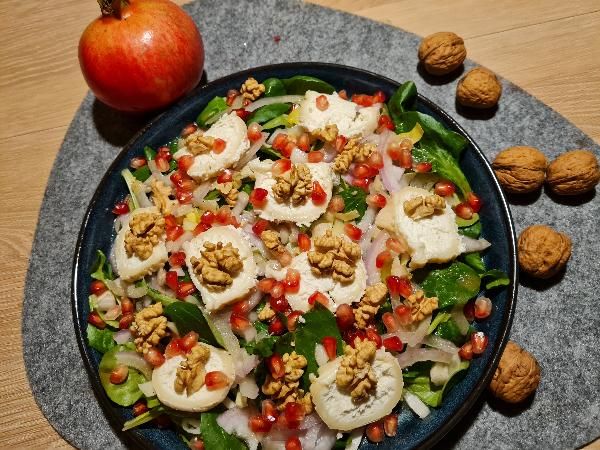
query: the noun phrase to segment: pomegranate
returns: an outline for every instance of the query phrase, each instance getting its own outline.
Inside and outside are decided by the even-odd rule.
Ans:
[[[169,0],[100,0],[102,15],[89,24],[81,36],[79,44],[79,62],[86,82],[99,100],[116,109],[124,111],[151,111],[165,107],[186,94],[200,82],[204,63],[204,49],[201,36],[192,18],[177,5]]]

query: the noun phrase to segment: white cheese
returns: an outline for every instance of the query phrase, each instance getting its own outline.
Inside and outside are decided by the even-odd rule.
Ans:
[[[218,154],[212,151],[194,156],[193,163],[187,172],[190,176],[200,180],[207,180],[214,177],[222,170],[231,167],[238,162],[250,146],[250,142],[247,136],[247,128],[245,122],[234,112],[224,115],[205,132],[204,136],[219,138],[225,141],[226,145],[224,150]],[[174,156],[177,159],[184,155],[191,155],[185,146],[179,149]]]
[[[361,298],[366,288],[366,282],[367,278],[366,269],[361,258],[357,263],[355,271],[355,277],[353,281],[349,283],[341,283],[338,281],[334,281],[330,275],[326,275],[320,276],[313,274],[308,259],[308,252],[303,252],[293,258],[289,267],[300,271],[300,283],[298,292],[294,293],[286,293],[286,298],[293,310],[307,311],[312,307],[308,302],[309,297],[317,291],[323,293],[329,300],[328,306],[331,311],[335,311],[340,304],[347,304],[358,302]]]
[[[253,163],[252,167],[256,177],[255,188],[261,188],[268,191],[267,201],[263,208],[254,208],[262,219],[278,222],[293,222],[300,226],[307,226],[320,217],[324,213],[331,198],[333,185],[332,173],[329,164],[321,162],[319,163],[306,163],[307,168],[310,170],[313,181],[318,181],[325,193],[327,198],[321,205],[315,205],[310,197],[301,205],[294,206],[287,202],[280,203],[275,199],[272,189],[276,182],[271,171],[271,166],[273,162],[268,159],[260,163]]]
[[[377,382],[375,390],[366,401],[359,403],[353,401],[349,392],[340,390],[336,383],[336,375],[342,356],[320,367],[318,372],[319,376],[311,385],[310,390],[316,411],[329,428],[342,431],[349,431],[376,421],[391,413],[393,409],[400,400],[402,395],[403,384],[402,371],[398,362],[391,354],[381,350],[376,353],[372,366],[377,378]]]
[[[207,309],[211,311],[217,310],[228,304],[238,301],[247,294],[255,287],[257,278],[257,268],[250,245],[237,228],[229,225],[218,227],[213,227],[199,235],[190,241],[183,244],[186,257],[186,263],[192,281],[200,293]],[[222,291],[214,291],[207,288],[197,277],[192,267],[191,257],[200,258],[205,242],[215,243],[220,242],[224,244],[230,243],[238,250],[243,266],[239,273],[233,277],[233,283]]]
[[[126,282],[133,282],[153,273],[163,266],[168,259],[168,255],[165,243],[166,234],[162,236],[160,241],[153,249],[151,256],[144,260],[140,259],[137,255],[133,254],[128,257],[125,247],[125,236],[130,229],[129,222],[137,215],[143,213],[160,213],[156,207],[149,207],[145,208],[140,208],[136,209],[130,214],[129,221],[122,227],[117,236],[114,245],[114,256],[117,271],[121,279]]]
[[[210,356],[205,366],[205,372],[220,371],[224,373],[229,380],[229,385],[220,389],[208,390],[205,384],[200,390],[189,396],[185,391],[180,394],[175,391],[174,386],[177,370],[181,363],[185,358],[179,355],[168,359],[160,366],[153,370],[152,379],[152,384],[159,400],[163,404],[171,408],[178,410],[192,412],[202,412],[210,409],[224,401],[235,379],[235,371],[233,359],[229,353],[225,351],[206,344],[202,344],[210,348]]]
[[[304,100],[300,103],[299,112],[299,124],[310,131],[320,128],[323,129],[328,125],[337,124],[339,134],[349,137],[361,134],[365,136],[372,134],[377,127],[380,109],[380,106],[361,107],[355,103],[341,98],[337,93],[329,95],[323,94],[313,91],[307,91]],[[328,108],[322,111],[316,107],[316,99],[321,95],[325,95],[329,104]]]

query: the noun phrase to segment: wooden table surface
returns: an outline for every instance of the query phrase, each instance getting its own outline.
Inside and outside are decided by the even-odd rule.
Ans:
[[[50,169],[68,126],[87,89],[79,70],[76,51],[79,36],[86,25],[100,13],[94,0],[55,0],[51,2],[12,0],[1,0],[0,5],[0,30],[3,37],[0,47],[0,145],[3,162],[0,166],[0,326],[5,347],[0,354],[0,448],[66,448],[70,447],[46,421],[32,397],[23,365],[21,337],[21,318],[24,280],[38,213]],[[438,31],[454,31],[465,39],[469,57],[515,83],[558,111],[600,143],[600,3],[596,0],[456,0],[449,2],[434,0],[312,0],[317,3],[391,24],[423,36]],[[592,447],[600,448],[597,442]]]

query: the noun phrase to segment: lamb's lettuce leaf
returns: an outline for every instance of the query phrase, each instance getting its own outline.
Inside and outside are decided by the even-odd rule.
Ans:
[[[218,96],[209,101],[205,108],[201,111],[196,120],[199,126],[204,127],[210,124],[215,122],[228,108],[228,106],[225,98]]]
[[[269,121],[276,118],[281,115],[287,113],[290,109],[290,105],[286,103],[276,103],[267,105],[261,107],[252,112],[248,118],[247,123],[250,124],[255,122],[261,124],[267,123]]]
[[[286,94],[293,95],[304,95],[309,90],[315,91],[321,93],[331,94],[336,90],[333,86],[326,82],[318,78],[305,75],[297,75],[290,78],[281,80],[285,86]]]
[[[105,282],[105,280],[110,280],[114,279],[112,268],[105,255],[101,250],[97,250],[97,254],[95,262],[92,266],[90,275],[93,279]]]
[[[491,280],[487,281],[485,285],[486,289],[491,289],[497,287],[510,285],[510,279],[506,273],[498,269],[492,269],[480,274],[481,278],[491,278]]]
[[[182,336],[192,331],[198,333],[200,340],[214,346],[224,347],[224,342],[222,337],[211,323],[210,318],[206,316],[196,304],[180,301],[176,301],[166,306],[164,310],[165,315],[171,319],[175,324],[180,335]]]
[[[217,422],[218,413],[214,412],[203,412],[201,415],[200,432],[205,446],[207,450],[227,449],[228,450],[247,450],[247,446],[241,440],[225,431]]]
[[[138,385],[147,381],[145,377],[136,369],[129,367],[129,371],[127,379],[122,384],[112,384],[110,381],[110,374],[117,366],[116,353],[120,351],[129,350],[126,346],[118,345],[103,355],[99,365],[99,375],[101,383],[109,398],[114,402],[122,406],[131,406],[142,397],[142,393]]]
[[[457,374],[462,373],[469,367],[469,361],[461,361],[459,365],[450,373],[448,381],[441,387],[436,386],[431,383],[429,376],[419,376],[411,380],[406,389],[419,397],[423,402],[432,407],[439,407],[446,392],[454,386],[458,380]]]
[[[99,329],[89,324],[88,323],[86,333],[89,346],[93,348],[101,353],[106,353],[111,350],[116,346],[113,336],[114,336],[114,332],[108,329]]]
[[[441,269],[431,271],[425,278],[421,285],[427,296],[436,296],[438,299],[439,308],[444,309],[458,305],[462,306],[465,304],[479,292],[481,281],[479,276],[475,270],[469,266],[459,261],[454,261],[451,265]]]

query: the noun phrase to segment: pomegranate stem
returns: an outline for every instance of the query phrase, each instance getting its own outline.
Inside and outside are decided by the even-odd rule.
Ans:
[[[101,10],[102,16],[113,16],[119,19],[121,18],[121,11],[122,7],[128,4],[127,0],[97,0]]]

